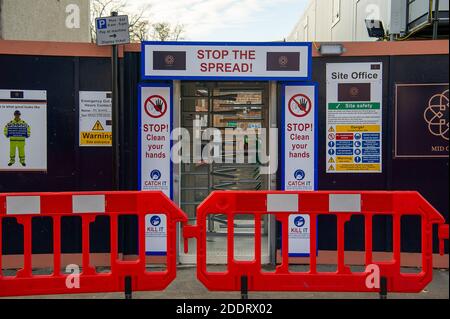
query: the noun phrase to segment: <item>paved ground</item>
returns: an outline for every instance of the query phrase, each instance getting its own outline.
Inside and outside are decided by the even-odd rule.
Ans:
[[[133,294],[133,299],[240,299],[240,293],[230,293],[210,292],[199,283],[196,279],[196,268],[184,266],[179,268],[177,274],[177,278],[164,292],[137,292]],[[255,293],[249,292],[249,299],[378,299],[378,294],[347,293],[275,293],[271,292],[267,293]],[[390,294],[389,299],[449,299],[449,274],[448,269],[444,270],[435,270],[432,283],[420,294]],[[74,295],[52,296],[26,297],[33,299],[114,299],[123,299],[123,293],[109,293],[107,294],[92,294]],[[319,271],[331,270],[326,267],[320,267]],[[415,271],[412,269],[404,269],[403,272],[410,272]],[[302,269],[300,267],[297,271]]]

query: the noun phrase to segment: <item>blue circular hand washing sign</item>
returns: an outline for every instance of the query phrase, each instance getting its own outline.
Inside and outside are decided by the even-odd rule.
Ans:
[[[305,176],[306,176],[304,171],[300,169],[298,170],[294,173],[294,178],[299,181],[300,181],[304,180]]]
[[[305,224],[305,219],[301,216],[299,216],[295,218],[294,221],[295,226],[299,227],[299,228],[304,226]]]
[[[160,171],[158,170],[153,170],[150,174],[150,176],[152,180],[157,181],[161,179],[161,175],[162,176]]]
[[[161,223],[161,218],[158,216],[153,216],[152,218],[151,216],[150,222],[152,225],[156,227],[160,225]]]

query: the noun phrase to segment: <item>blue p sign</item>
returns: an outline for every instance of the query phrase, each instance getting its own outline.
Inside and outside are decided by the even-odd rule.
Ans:
[[[97,29],[106,29],[107,27],[107,20],[105,19],[98,19],[97,22]]]

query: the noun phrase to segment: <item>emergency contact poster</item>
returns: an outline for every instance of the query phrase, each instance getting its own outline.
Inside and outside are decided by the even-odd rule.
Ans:
[[[349,63],[327,64],[327,116],[326,135],[327,151],[326,162],[327,173],[382,173],[382,102],[383,94],[382,63],[373,63]]]
[[[162,191],[171,199],[171,160],[170,156],[171,152],[171,106],[172,88],[169,86],[158,86],[149,84],[139,86],[140,105],[139,144],[139,189],[150,191]]]
[[[2,131],[0,135],[0,171],[47,171],[47,95],[46,91],[18,90],[0,90],[0,128]]]
[[[108,147],[112,146],[112,97],[110,92],[99,92],[79,91],[79,116],[80,114],[79,125],[80,134],[79,145],[82,147]]]

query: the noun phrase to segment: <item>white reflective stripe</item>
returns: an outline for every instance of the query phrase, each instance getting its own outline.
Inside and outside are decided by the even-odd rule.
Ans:
[[[105,213],[105,195],[73,195],[72,197],[73,213]]]
[[[329,194],[329,211],[332,212],[361,212],[361,194]]]
[[[299,202],[298,195],[294,194],[267,194],[267,212],[298,212]]]
[[[6,211],[7,215],[17,215],[40,214],[40,196],[7,196],[6,201]]]

